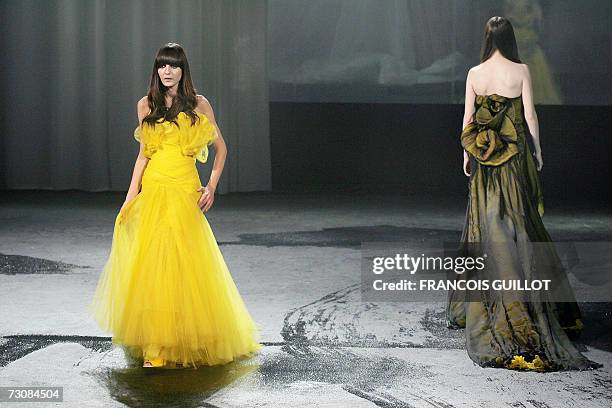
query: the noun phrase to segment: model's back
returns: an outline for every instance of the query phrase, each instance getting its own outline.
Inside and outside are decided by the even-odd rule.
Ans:
[[[477,95],[488,95],[495,94],[512,98],[516,97],[521,95],[525,79],[526,65],[513,62],[496,53],[496,54],[481,64],[471,69],[470,74],[471,87]]]

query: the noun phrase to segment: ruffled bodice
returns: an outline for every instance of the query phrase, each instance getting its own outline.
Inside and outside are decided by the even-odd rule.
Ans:
[[[138,141],[144,143],[144,155],[149,158],[156,152],[165,146],[177,148],[180,153],[185,156],[191,156],[203,163],[207,162],[208,154],[208,145],[212,143],[217,136],[215,127],[203,113],[195,112],[198,117],[194,125],[191,124],[191,118],[184,112],[180,112],[177,116],[176,121],[178,125],[170,121],[159,119],[154,127],[146,123],[135,128],[134,133],[134,138]]]

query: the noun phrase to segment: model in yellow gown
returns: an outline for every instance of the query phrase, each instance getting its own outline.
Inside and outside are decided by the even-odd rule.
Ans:
[[[162,360],[166,362],[179,362],[190,366],[223,364],[261,349],[258,339],[258,329],[247,310],[224,261],[208,222],[197,203],[202,193],[197,190],[201,185],[195,161],[206,162],[208,146],[216,136],[215,128],[204,114],[195,112],[198,118],[194,125],[187,113],[181,112],[174,122],[160,119],[154,127],[145,124],[134,129],[134,137],[143,143],[145,155],[149,160],[142,177],[142,188],[138,195],[126,204],[116,217],[111,250],[89,308],[91,314],[104,330],[113,334],[112,343],[123,347],[133,358]]]

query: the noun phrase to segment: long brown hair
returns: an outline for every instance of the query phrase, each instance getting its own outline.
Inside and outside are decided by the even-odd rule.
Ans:
[[[489,19],[485,26],[481,51],[481,63],[490,58],[496,49],[506,58],[517,63],[521,63],[518,53],[518,49],[513,28],[509,20],[503,17],[496,16]]]
[[[174,43],[167,43],[158,50],[153,66],[147,98],[151,112],[143,119],[143,123],[147,122],[150,126],[154,126],[158,119],[163,118],[178,125],[176,118],[180,112],[184,112],[190,116],[192,125],[200,118],[194,113],[194,109],[197,105],[196,91],[193,85],[190,73],[189,64],[185,53],[181,45]],[[174,98],[172,106],[167,110],[165,106],[165,95],[168,89],[161,81],[158,73],[158,69],[166,64],[181,68],[182,75],[178,85],[177,94]]]

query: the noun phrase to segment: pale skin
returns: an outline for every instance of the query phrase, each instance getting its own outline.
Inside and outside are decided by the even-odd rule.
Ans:
[[[227,147],[220,130],[216,122],[213,110],[208,100],[203,95],[197,95],[197,105],[194,111],[204,114],[215,128],[218,135],[213,142],[215,153],[215,157],[213,167],[210,178],[206,186],[202,186],[197,190],[202,192],[197,204],[203,212],[207,212],[213,205],[215,192],[222,173],[227,155]],[[139,152],[135,162],[132,177],[125,200],[121,209],[125,207],[127,203],[136,197],[140,189],[143,174],[149,160],[144,154],[144,147],[141,141]],[[165,100],[166,106],[171,106],[172,100],[176,95],[179,82],[182,76],[182,71],[180,67],[175,67],[168,65],[158,68],[158,73],[162,82],[168,89]],[[139,123],[149,114],[150,110],[148,106],[146,95],[137,102],[137,112]]]
[[[537,162],[537,170],[540,171],[543,165],[539,135],[539,124],[534,104],[531,78],[528,66],[510,61],[496,49],[492,56],[481,64],[470,69],[466,81],[465,106],[462,130],[472,121],[472,117],[475,111],[474,104],[477,95],[486,95],[495,94],[512,98],[522,95],[525,119],[532,137],[535,150],[534,154]],[[463,171],[466,176],[470,176],[469,155],[464,149],[463,154]]]

